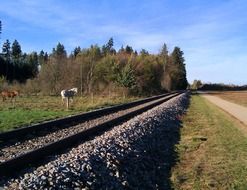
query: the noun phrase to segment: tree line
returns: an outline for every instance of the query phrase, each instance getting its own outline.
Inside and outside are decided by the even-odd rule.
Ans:
[[[53,48],[51,53],[44,52],[43,50],[39,52],[25,53],[22,52],[20,43],[16,40],[11,44],[7,39],[3,44],[0,56],[0,76],[4,77],[9,83],[16,81],[22,83],[24,88],[30,93],[38,93],[54,95],[59,94],[61,90],[77,86],[81,94],[104,93],[110,93],[116,91],[122,91],[124,94],[129,93],[144,95],[160,93],[165,90],[168,91],[186,89],[187,85],[185,62],[182,50],[176,46],[170,54],[165,43],[158,54],[151,54],[143,48],[140,52],[134,51],[132,47],[128,45],[124,47],[123,46],[118,50],[114,49],[114,42],[112,37],[108,42],[101,47],[97,45],[92,45],[88,48],[75,47],[71,54],[68,55],[63,44],[59,43]]]
[[[207,91],[234,91],[247,90],[247,85],[241,85],[243,86],[238,85],[234,85],[219,83],[204,83],[206,84],[202,84],[198,89],[198,90]]]
[[[21,46],[17,40],[16,40],[11,44],[9,40],[5,40],[7,41],[3,43],[1,56],[0,57],[0,76],[4,76],[10,83],[11,81],[16,80],[20,82],[25,82],[27,79],[36,77],[38,73],[38,56],[36,52],[33,52],[29,54],[25,53],[22,53]]]

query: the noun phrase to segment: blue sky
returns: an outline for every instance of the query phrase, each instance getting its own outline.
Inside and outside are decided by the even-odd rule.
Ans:
[[[247,0],[216,0],[212,1],[206,0],[108,0],[39,0],[0,0],[0,19],[2,22],[2,32],[0,42],[1,48],[4,41],[8,38],[12,43],[15,38],[19,41],[24,52],[38,51],[43,50],[49,52],[60,42],[64,45],[69,54],[76,46],[88,47],[92,44],[102,45],[107,42],[110,37],[114,37],[115,48],[118,49],[123,45],[130,45],[135,49],[139,51],[143,48],[152,53],[158,53],[163,43],[167,43],[170,53],[175,46],[179,46],[184,52],[184,56],[186,61],[187,76],[190,83],[195,79],[200,79],[205,82],[211,82],[237,84],[247,84]]]

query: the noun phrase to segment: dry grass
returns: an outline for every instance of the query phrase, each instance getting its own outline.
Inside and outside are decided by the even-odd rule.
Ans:
[[[227,91],[223,92],[219,92],[215,93],[215,95],[221,98],[232,102],[238,104],[242,105],[247,107],[247,91]]]
[[[172,175],[171,179],[175,189],[247,189],[247,137],[235,126],[239,123],[235,123],[233,119],[215,106],[199,96],[193,96],[190,107],[187,113],[183,118],[183,127],[181,131],[181,140],[179,145],[177,145],[177,152],[179,156],[179,161],[172,170]]]

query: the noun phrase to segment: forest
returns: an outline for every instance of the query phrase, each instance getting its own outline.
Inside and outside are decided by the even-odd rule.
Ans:
[[[101,46],[93,45],[87,48],[76,47],[69,55],[62,43],[58,43],[52,50],[50,54],[41,50],[39,53],[34,51],[30,53],[26,53],[22,51],[21,44],[15,39],[12,44],[8,39],[2,43],[2,51],[0,54],[0,90],[6,90],[9,88],[16,88],[26,94],[59,95],[61,89],[68,89],[74,87],[78,87],[80,95],[101,94],[110,94],[116,92],[120,92],[124,95],[132,94],[135,95],[145,95],[158,94],[165,91],[181,90],[187,88],[186,70],[185,65],[185,60],[183,56],[183,52],[179,47],[175,47],[170,54],[165,42],[158,54],[150,54],[147,50],[143,49],[139,52],[135,51],[130,45],[123,46],[118,50],[114,49],[114,41],[111,37],[107,43]]]

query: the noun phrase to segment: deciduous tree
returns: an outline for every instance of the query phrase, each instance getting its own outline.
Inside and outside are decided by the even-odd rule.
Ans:
[[[191,86],[192,89],[196,90],[202,86],[202,82],[199,80],[194,80]]]
[[[136,81],[133,68],[132,67],[130,64],[126,64],[123,68],[118,70],[116,81],[119,85],[128,89],[132,89],[136,84]]]

